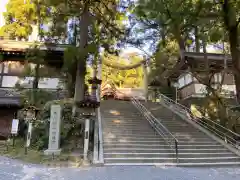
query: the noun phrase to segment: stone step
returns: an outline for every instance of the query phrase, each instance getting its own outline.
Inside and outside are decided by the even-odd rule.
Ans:
[[[129,163],[106,163],[103,165],[108,166],[144,166],[150,166],[161,167],[170,166],[187,167],[220,167],[227,167],[225,166],[232,167],[239,167],[240,163],[240,162],[227,162],[209,163],[175,163],[177,162],[169,163],[164,162],[162,163],[146,163],[148,162],[143,163],[141,162],[137,163],[133,163],[127,162]]]
[[[104,147],[104,153],[138,153],[164,153],[175,152],[175,149],[171,149],[170,147],[166,148],[161,148],[163,149],[158,148],[152,149],[154,148],[118,148],[112,148]],[[179,149],[179,154],[184,153],[218,153],[229,153],[229,151],[227,149],[223,148],[219,148],[217,149]]]
[[[107,165],[116,165],[120,164],[125,165],[129,163],[136,164],[134,163],[138,163],[142,165],[149,164],[153,165],[155,163],[162,163],[166,164],[171,163],[175,163],[176,161],[176,159],[168,159],[162,158],[161,160],[159,159],[154,160],[150,159],[126,159],[128,158],[122,159],[115,159],[117,158],[108,159],[104,158],[104,163]]]
[[[128,153],[104,153],[104,157],[107,158],[130,158],[137,157],[142,159],[149,158],[156,158],[160,157],[164,158],[164,157],[168,158],[169,157],[174,157],[175,159],[176,153],[172,151],[168,151],[170,152],[158,153],[159,152],[154,153],[152,152],[144,153]],[[191,153],[180,153],[178,154],[178,158],[198,158],[219,157],[231,157],[236,156],[233,154],[228,152],[224,153],[193,153],[189,152]]]
[[[130,134],[132,133],[126,133],[122,136],[122,133],[118,132],[120,133],[103,133],[103,135],[107,137],[108,136],[121,137],[144,137],[149,138],[156,137],[160,136],[159,137],[161,136],[157,134],[152,133],[154,134],[142,134],[138,133],[140,134],[134,133]]]
[[[142,117],[143,116],[139,117],[135,117],[127,118],[115,116],[116,117],[108,117],[110,116],[106,117],[102,116],[102,117],[104,121],[102,122],[110,122],[114,120],[119,120],[119,121],[132,123],[139,122],[147,122],[147,120]]]
[[[104,158],[104,161],[108,163],[113,162],[121,163],[125,162],[129,162],[133,163],[140,162],[144,163],[147,162],[151,163],[155,163],[160,162],[158,163],[175,162],[177,158],[173,157],[168,157],[170,158],[164,157],[152,157],[148,158],[136,157],[128,157],[126,158]],[[240,158],[233,156],[235,157],[229,156],[231,157],[201,157],[195,158],[197,157],[191,158],[178,158],[180,164],[181,163],[209,163],[234,162],[240,162]]]
[[[168,145],[165,143],[159,144],[130,144],[126,143],[124,144],[120,143],[122,144],[105,144],[103,145],[107,148],[137,148],[135,149],[142,148],[147,148],[151,149],[151,148],[155,149],[160,148],[168,148]],[[217,149],[222,147],[222,145],[214,144],[216,145],[195,145],[189,144],[183,145],[179,144],[178,147],[180,149]],[[174,143],[171,143],[174,149]]]
[[[165,140],[161,139],[157,140],[149,140],[149,141],[142,139],[144,140],[133,140],[117,139],[110,139],[106,141],[103,142],[107,144],[110,143],[165,143]],[[201,142],[196,141],[186,140],[187,141],[182,140],[177,142],[180,144],[194,144],[192,145],[197,144],[217,144],[217,142],[213,141],[199,141]]]
[[[151,129],[146,127],[146,128],[141,130],[133,129],[128,129],[117,127],[119,128],[104,128],[104,132],[110,132],[114,134],[114,133],[118,134],[119,133],[127,133],[146,134],[153,133],[151,134],[157,133],[153,128]],[[179,131],[177,132],[175,131],[171,133],[174,135],[176,135],[176,138],[180,136],[206,136],[205,134],[198,132],[188,132],[187,134],[184,132],[179,132]]]
[[[166,141],[162,140],[160,141],[129,141],[131,142],[127,141],[121,141],[123,142],[119,141],[104,141],[104,145],[108,145],[112,144],[110,145],[127,144],[128,146],[132,145],[136,145],[147,144],[151,145],[160,144],[160,145],[162,144],[166,144]],[[220,145],[216,142],[215,141],[207,143],[203,142],[178,142],[178,145],[181,146],[207,146],[216,145],[223,146],[221,145]]]
[[[104,160],[106,165],[157,165],[155,164],[164,165],[176,165],[175,150],[174,142],[171,136],[167,137],[163,137],[154,130],[149,123],[135,107],[129,102],[107,101],[101,106],[103,126],[103,136],[104,142],[103,146],[104,152]],[[234,164],[235,165],[240,164],[240,157],[238,157],[223,146],[219,144],[203,133],[184,121],[166,108],[160,106],[160,104],[151,104],[151,110],[156,117],[159,117],[159,122],[169,129],[169,130],[178,140],[179,161],[181,165],[202,165],[206,164],[210,165],[229,164],[227,165]],[[115,110],[118,114],[111,113],[110,110]],[[172,144],[170,147],[168,143]],[[168,142],[165,141],[167,138]]]
[[[126,131],[149,131],[153,132],[153,128],[149,126],[150,127],[141,127],[129,128],[125,127],[127,128],[119,126],[116,125],[115,127],[109,127],[111,128],[107,127],[104,127],[103,130],[106,131],[118,130],[123,129]]]
[[[110,121],[112,122],[105,122],[101,123],[105,126],[106,126],[110,125],[108,126],[115,125],[113,126],[119,125],[127,127],[135,126],[136,128],[136,125],[141,127],[145,126],[149,126],[150,125],[149,122],[141,121],[133,123],[118,122],[114,122]]]
[[[104,139],[104,141],[110,141],[108,140],[112,141],[127,140],[135,141],[150,140],[163,140],[163,138],[159,135],[154,136],[152,137],[136,136],[120,136],[122,135],[116,136],[117,135],[107,136],[105,134]],[[188,138],[182,137],[184,138],[178,138],[178,141],[195,141],[193,142],[200,141],[212,141],[212,139],[208,138]],[[171,139],[170,137],[169,139]]]
[[[156,136],[160,138],[162,138],[159,134],[155,133],[151,134],[147,134],[133,133],[126,133],[123,135],[124,134],[120,132],[118,133],[114,132],[116,133],[104,133],[103,132],[104,136],[109,137],[107,136],[114,137],[124,137],[122,138],[130,137],[139,138],[137,137],[142,138],[144,137],[149,138],[156,137]],[[175,135],[176,138],[180,140],[183,139],[200,139],[202,138],[209,139],[209,138],[202,136],[200,137],[196,135]],[[168,138],[172,139],[172,138],[170,135]],[[166,137],[165,135],[164,137]]]
[[[146,134],[146,136],[149,135],[157,135],[157,131],[156,134],[153,130],[151,131],[148,130],[144,131],[137,131],[131,130],[133,131],[121,130],[122,129],[116,130],[112,130],[114,131],[108,130],[108,131],[104,129],[104,132],[102,133],[107,134],[109,133],[114,134],[140,134],[145,136]]]
[[[122,128],[127,130],[138,129],[136,130],[141,129],[145,129],[147,128],[152,130],[154,129],[149,123],[147,124],[138,124],[140,125],[136,124],[131,126],[127,126],[122,124],[104,124],[103,122],[104,129],[112,129],[116,128],[114,129]]]

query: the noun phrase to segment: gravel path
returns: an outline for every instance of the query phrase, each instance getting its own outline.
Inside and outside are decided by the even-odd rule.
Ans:
[[[0,180],[81,180],[145,180],[240,180],[240,168],[188,168],[166,167],[129,167],[125,166],[121,167],[100,167],[78,168],[50,168],[44,167],[40,165],[33,165],[21,163],[20,161],[12,160],[4,157],[0,157]]]

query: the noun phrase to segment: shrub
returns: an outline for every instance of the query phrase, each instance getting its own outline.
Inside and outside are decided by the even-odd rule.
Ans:
[[[32,146],[38,150],[42,150],[47,148],[48,146],[49,132],[49,128],[50,122],[49,124],[50,115],[50,111],[51,105],[56,104],[57,104],[61,105],[62,109],[61,131],[60,145],[61,147],[66,146],[68,145],[71,139],[76,138],[81,138],[81,134],[77,134],[77,132],[80,132],[81,125],[80,127],[76,125],[76,119],[72,117],[72,113],[73,99],[64,99],[62,100],[56,100],[47,102],[40,113],[39,114],[37,119],[35,123],[34,124],[32,136]]]

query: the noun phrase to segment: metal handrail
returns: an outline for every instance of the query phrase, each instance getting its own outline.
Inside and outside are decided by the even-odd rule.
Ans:
[[[176,111],[186,117],[192,120],[196,123],[208,130],[219,137],[219,138],[223,139],[226,143],[230,143],[235,148],[238,142],[238,139],[240,139],[240,135],[223,126],[218,123],[213,121],[206,117],[202,116],[201,117],[201,118],[194,116],[194,115],[190,109],[183,105],[178,103],[162,94],[160,94],[160,103],[163,103],[167,105],[172,112],[176,114]]]
[[[160,119],[158,119],[148,110],[147,109],[139,100],[133,97],[132,96],[131,100],[133,104],[142,114],[148,121],[150,124],[162,137],[166,143],[171,149],[175,151],[176,159],[177,164],[178,162],[178,141],[176,137],[158,120]]]

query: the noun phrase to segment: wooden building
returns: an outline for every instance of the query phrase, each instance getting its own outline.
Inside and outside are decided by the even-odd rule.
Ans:
[[[10,135],[11,124],[12,120],[17,112],[21,108],[21,98],[20,94],[16,91],[14,87],[17,82],[21,81],[22,78],[18,78],[22,75],[24,68],[24,64],[26,61],[26,53],[28,49],[32,47],[33,43],[18,41],[4,40],[0,40],[0,138],[5,138]],[[63,61],[63,54],[65,49],[67,45],[59,45],[57,46],[53,44],[47,44],[41,43],[43,44],[38,44],[41,50],[45,52],[45,60],[44,64],[55,68],[61,68]],[[62,98],[66,95],[65,91],[56,93],[56,89],[51,89],[51,92],[55,95],[54,99]],[[25,83],[26,88],[31,88],[30,81]]]
[[[236,89],[235,84],[234,77],[231,71],[232,65],[231,56],[229,55],[208,53],[207,54],[201,53],[190,52],[186,52],[184,55],[185,62],[181,64],[172,72],[170,77],[176,81],[178,85],[177,89],[179,98],[182,103],[188,106],[194,101],[201,101],[204,96],[205,98],[206,92],[206,86],[199,81],[199,79],[211,80],[212,87],[216,87],[220,82],[222,85],[222,92],[224,97],[229,100],[230,103],[235,104],[236,102]],[[197,74],[198,78],[195,78]]]

